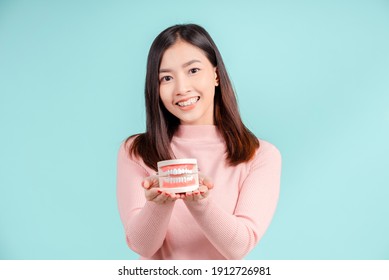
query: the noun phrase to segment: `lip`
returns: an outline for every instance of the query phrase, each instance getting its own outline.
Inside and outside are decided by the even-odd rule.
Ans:
[[[201,98],[198,96],[193,96],[188,98],[182,99],[180,100],[175,103],[175,107],[176,106],[182,111],[189,111],[195,108],[200,100]],[[184,102],[190,100],[192,98],[197,98],[198,100],[194,103],[190,105],[186,106],[181,106],[177,104],[180,102]]]
[[[200,96],[192,96],[190,97],[184,98],[179,100],[175,102],[175,105],[179,106],[178,103],[183,102],[185,102],[193,98],[197,98],[200,99]]]

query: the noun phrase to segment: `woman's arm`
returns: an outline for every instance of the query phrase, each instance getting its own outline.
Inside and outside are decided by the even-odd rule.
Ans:
[[[152,257],[159,249],[163,243],[172,211],[175,203],[158,204],[152,201],[147,201],[145,197],[145,190],[142,186],[143,179],[151,175],[139,163],[129,158],[128,151],[123,143],[118,153],[117,170],[117,196],[119,212],[125,230],[127,245],[134,251],[144,257]]]
[[[252,163],[250,171],[242,186],[234,213],[232,214],[228,213],[219,207],[216,202],[212,200],[212,194],[202,200],[196,201],[186,201],[186,205],[210,242],[228,259],[241,259],[253,249],[268,228],[276,208],[279,195],[281,168],[281,157],[279,151],[272,145],[268,143],[266,148],[258,151],[255,158]]]

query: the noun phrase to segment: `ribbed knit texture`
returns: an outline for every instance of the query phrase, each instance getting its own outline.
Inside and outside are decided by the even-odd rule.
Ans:
[[[146,201],[144,191],[140,184],[145,177],[156,174],[153,170],[148,167],[140,160],[128,157],[128,147],[121,145],[118,156],[117,191],[118,205],[121,219],[124,226],[127,244],[134,251],[140,255],[142,259],[241,259],[250,252],[262,237],[271,222],[277,203],[279,195],[281,168],[281,156],[276,147],[266,141],[260,140],[260,147],[251,161],[234,166],[229,166],[226,161],[226,149],[224,141],[216,127],[211,125],[187,126],[182,125],[173,138],[171,145],[176,158],[197,158],[200,172],[212,179],[214,186],[207,198],[196,202],[186,202],[180,199],[172,203],[160,205]]]

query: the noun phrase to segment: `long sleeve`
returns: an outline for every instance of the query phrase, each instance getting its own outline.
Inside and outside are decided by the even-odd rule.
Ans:
[[[141,184],[144,178],[153,175],[155,171],[146,166],[142,159],[128,155],[128,147],[131,142],[121,146],[118,154],[117,169],[117,196],[120,215],[124,228],[128,246],[144,259],[242,259],[253,249],[260,240],[271,222],[279,197],[281,167],[281,155],[275,146],[268,142],[260,140],[260,146],[252,160],[233,166],[229,165],[226,159],[226,147],[224,139],[216,126],[208,125],[180,125],[171,141],[171,148],[176,158],[193,158],[197,159],[199,169],[202,174],[206,175],[213,181],[214,185],[207,198],[199,201],[188,201],[179,199],[173,203],[159,205],[151,202],[146,201],[144,190]]]
[[[233,214],[227,212],[219,206],[216,201],[212,199],[212,189],[210,196],[202,200],[195,202],[186,202],[187,207],[205,235],[217,250],[227,259],[242,259],[258,242],[265,232],[269,225],[274,214],[278,200],[279,195],[281,168],[281,156],[279,152],[273,145],[266,143],[265,149],[259,149],[252,164],[248,175],[244,181],[241,187],[235,210]],[[232,186],[222,186],[227,188]]]
[[[138,162],[128,156],[128,151],[123,143],[118,151],[117,168],[117,196],[119,212],[125,230],[127,245],[134,251],[144,257],[152,257],[161,247],[165,238],[170,218],[174,207],[174,203],[160,205],[146,201],[145,197],[144,190],[141,186],[141,182],[145,177],[150,176],[149,172]]]

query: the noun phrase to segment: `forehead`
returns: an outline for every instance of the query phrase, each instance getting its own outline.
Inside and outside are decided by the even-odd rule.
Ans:
[[[179,67],[183,64],[191,60],[198,60],[205,64],[210,63],[204,52],[199,48],[187,42],[179,40],[175,43],[165,51],[162,57],[160,68],[166,68]]]

